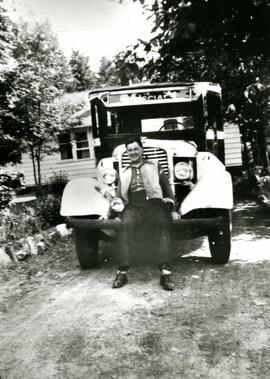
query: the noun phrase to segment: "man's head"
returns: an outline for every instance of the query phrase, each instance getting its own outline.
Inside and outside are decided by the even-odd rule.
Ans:
[[[135,138],[131,138],[125,143],[127,153],[131,162],[131,163],[135,164],[140,163],[143,161],[143,146],[140,138],[138,137],[133,137]]]

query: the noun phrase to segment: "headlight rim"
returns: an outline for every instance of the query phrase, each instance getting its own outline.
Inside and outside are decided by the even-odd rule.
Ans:
[[[173,170],[174,174],[174,175],[177,180],[183,181],[190,180],[192,179],[194,175],[194,171],[192,166],[190,163],[182,161],[175,163]],[[178,175],[180,174],[176,171],[180,169],[180,167],[188,168],[188,172],[187,175]]]

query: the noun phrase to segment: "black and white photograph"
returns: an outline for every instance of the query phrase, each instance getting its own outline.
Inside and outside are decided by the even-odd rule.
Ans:
[[[0,379],[270,379],[270,25],[270,0],[0,0]]]

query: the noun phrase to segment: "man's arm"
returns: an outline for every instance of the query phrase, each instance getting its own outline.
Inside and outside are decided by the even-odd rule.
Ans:
[[[121,183],[119,179],[118,184],[116,190],[116,192],[115,197],[120,198],[121,198]]]
[[[172,207],[172,212],[171,212],[173,220],[178,220],[180,217],[179,213],[176,211],[176,207],[175,198],[170,184],[168,178],[166,174],[160,165],[159,166],[159,171],[160,185],[162,190],[163,196],[163,201],[166,203],[171,203]]]
[[[159,180],[163,195],[164,198],[169,198],[175,201],[174,195],[170,184],[167,176],[160,164],[158,165],[159,173]]]

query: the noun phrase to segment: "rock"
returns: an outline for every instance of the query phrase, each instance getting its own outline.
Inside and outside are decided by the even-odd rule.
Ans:
[[[35,244],[37,252],[37,254],[44,254],[47,249],[46,241],[43,235],[39,234],[36,234],[34,237]]]
[[[30,256],[30,251],[18,250],[20,251],[15,252],[15,254],[18,260],[21,261],[25,260],[26,259]]]
[[[37,244],[37,254],[41,254],[40,255],[44,254],[46,250],[46,246],[44,241],[39,241]]]
[[[6,230],[4,226],[1,226],[0,229],[0,241],[2,241],[6,240]]]
[[[0,250],[0,266],[5,266],[11,263],[12,262],[11,258],[7,255],[5,251],[5,247],[1,247]]]
[[[56,230],[52,232],[51,232],[48,237],[50,241],[54,242],[61,238],[61,237],[60,233]]]
[[[72,229],[68,229],[65,223],[61,224],[60,224],[55,227],[55,228],[57,231],[61,236],[62,237],[64,237],[72,234]]]
[[[6,246],[7,249],[6,254],[9,255],[12,260],[17,261],[21,261],[26,259],[31,255],[44,254],[44,251],[45,253],[47,247],[45,241],[44,236],[40,234],[36,234],[36,235],[23,238],[19,239],[19,240],[8,243]]]
[[[11,243],[7,243],[5,246],[5,253],[9,256],[12,261],[16,262],[18,261],[17,257],[12,248]]]
[[[30,236],[25,239],[27,240],[30,250],[30,251],[32,255],[36,255],[38,254],[38,250],[37,245],[35,242],[35,241],[34,237]]]

